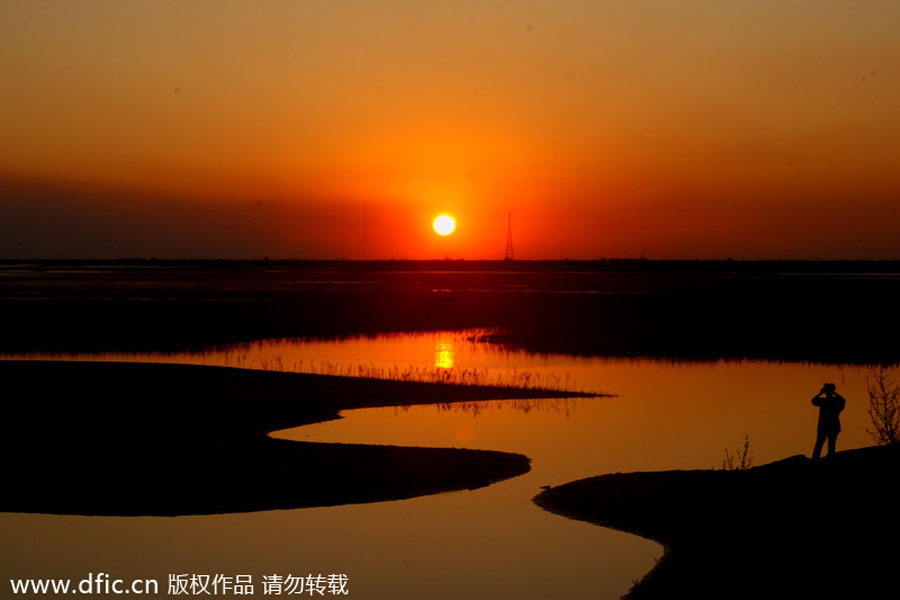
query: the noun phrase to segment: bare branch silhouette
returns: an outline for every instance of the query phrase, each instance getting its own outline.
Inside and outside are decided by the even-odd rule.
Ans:
[[[875,440],[880,445],[894,444],[900,442],[900,385],[895,378],[896,370],[882,365],[870,368],[866,380],[869,399],[868,413],[873,427],[866,430]]]

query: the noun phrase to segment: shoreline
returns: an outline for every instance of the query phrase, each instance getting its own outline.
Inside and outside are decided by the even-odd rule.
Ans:
[[[638,535],[661,543],[666,551],[655,567],[623,597],[633,600],[682,597],[700,598],[833,597],[840,593],[855,597],[893,587],[894,553],[885,550],[885,541],[897,539],[900,528],[894,509],[898,487],[895,476],[900,466],[900,447],[870,447],[839,452],[834,457],[815,461],[800,455],[741,471],[691,470],[607,474],[567,483],[539,493],[533,500],[538,506],[558,515]]]
[[[2,442],[5,474],[10,484],[0,503],[1,511],[64,514],[133,516],[166,516],[271,510],[393,500],[443,492],[477,488],[527,472],[531,460],[520,454],[478,450],[294,442],[269,437],[272,431],[339,418],[340,410],[369,407],[499,399],[590,396],[571,392],[392,381],[187,365],[34,361],[0,361],[0,377],[13,392],[6,399]]]
[[[698,262],[610,261],[594,263],[455,263],[234,263],[223,261],[189,263],[152,261],[145,263],[0,265],[0,309],[6,317],[0,349],[4,353],[47,352],[185,351],[272,338],[299,337],[322,339],[381,333],[489,328],[504,332],[497,342],[534,353],[559,353],[573,356],[648,357],[670,360],[750,359],[855,364],[900,362],[900,350],[893,341],[900,333],[900,324],[890,319],[877,325],[882,336],[858,324],[858,314],[893,314],[900,294],[899,263]]]

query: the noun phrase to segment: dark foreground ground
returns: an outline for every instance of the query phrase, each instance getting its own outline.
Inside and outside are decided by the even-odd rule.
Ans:
[[[613,474],[572,482],[541,493],[533,501],[551,512],[648,537],[664,544],[667,551],[654,570],[634,586],[627,597],[632,599],[711,598],[876,598],[894,596],[898,587],[897,569],[900,558],[900,515],[897,500],[900,489],[900,447],[878,447],[840,452],[834,458],[812,461],[801,455],[744,471],[679,471]]]
[[[203,514],[331,505],[405,498],[444,491],[476,488],[529,471],[529,459],[522,455],[488,451],[295,442],[268,438],[266,432],[337,418],[339,410],[378,406],[562,395],[551,392],[385,381],[193,366],[101,363],[22,362],[0,361],[0,381],[3,387],[0,471],[5,485],[0,504],[1,511],[99,515],[160,515]]]

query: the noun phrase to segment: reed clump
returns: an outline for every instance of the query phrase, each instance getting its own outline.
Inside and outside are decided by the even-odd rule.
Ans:
[[[738,471],[750,469],[753,465],[754,457],[750,445],[749,435],[745,434],[743,444],[733,452],[730,452],[726,445],[722,466],[722,470],[731,471]]]
[[[553,373],[542,373],[526,370],[515,369],[500,371],[491,371],[487,369],[409,365],[405,366],[334,362],[330,361],[301,360],[288,363],[281,354],[274,354],[265,358],[252,358],[245,353],[225,353],[222,359],[224,366],[272,371],[282,371],[334,376],[377,379],[397,381],[447,384],[484,387],[492,386],[532,390],[545,390],[557,392],[578,392],[570,375],[561,376]]]

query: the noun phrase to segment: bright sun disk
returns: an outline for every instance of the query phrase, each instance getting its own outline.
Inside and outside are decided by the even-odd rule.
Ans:
[[[438,234],[443,236],[448,235],[454,231],[455,225],[454,219],[447,215],[441,215],[436,218],[433,223],[433,228]]]

